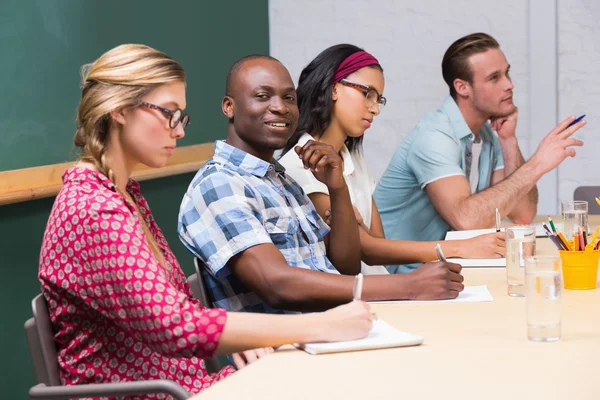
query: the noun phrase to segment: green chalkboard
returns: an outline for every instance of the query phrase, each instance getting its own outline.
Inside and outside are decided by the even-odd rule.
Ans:
[[[268,0],[231,0],[227,1],[179,0],[0,0],[0,171],[57,163],[74,159],[76,154],[72,142],[75,126],[74,121],[79,95],[79,69],[81,65],[92,61],[105,51],[121,43],[144,43],[167,53],[183,65],[188,75],[187,104],[193,120],[180,144],[187,145],[207,142],[225,136],[226,120],[221,114],[220,103],[229,66],[238,58],[251,53],[268,54]],[[28,399],[27,391],[34,382],[34,374],[27,350],[23,324],[31,314],[30,300],[40,291],[37,277],[39,252],[44,229],[54,198],[0,206],[0,361],[0,399]],[[194,173],[143,182],[142,189],[157,220],[186,273],[193,272],[191,256],[177,238],[176,221],[180,201]]]
[[[40,292],[40,285],[37,278],[39,255],[43,233],[54,198],[50,198],[3,206],[0,207],[0,265],[2,276],[0,283],[0,364],[0,399],[28,399],[27,391],[35,382],[33,368],[29,358],[23,326],[25,320],[31,317],[31,299]],[[179,205],[184,194],[195,173],[180,175],[142,182],[141,187],[157,222],[163,231],[183,270],[188,276],[194,273],[193,258],[178,238],[176,230]]]
[[[229,67],[238,58],[251,53],[268,54],[268,0],[235,1],[173,0],[3,0],[0,3],[0,171],[65,162],[74,159],[76,154],[72,141],[75,128],[75,116],[80,93],[80,66],[94,60],[110,48],[123,43],[143,43],[165,52],[183,65],[188,75],[187,108],[193,121],[179,145],[197,144],[224,137],[226,122],[220,110],[220,100],[223,95],[225,79]]]

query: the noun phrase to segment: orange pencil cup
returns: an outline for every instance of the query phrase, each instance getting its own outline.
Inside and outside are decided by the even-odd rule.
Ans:
[[[600,250],[589,250],[585,251],[559,251],[562,262],[562,268],[564,285],[564,289],[581,290],[597,289],[597,282],[598,266],[600,258]]]

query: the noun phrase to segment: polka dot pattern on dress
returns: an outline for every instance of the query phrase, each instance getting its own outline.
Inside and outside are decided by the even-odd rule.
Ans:
[[[214,375],[207,374],[203,358],[211,357],[217,347],[226,319],[225,309],[205,309],[191,294],[185,276],[166,241],[135,181],[130,181],[127,190],[137,205],[168,264],[168,269],[160,266],[144,238],[136,207],[120,195],[111,181],[99,172],[76,166],[63,174],[64,186],[57,196],[48,221],[42,244],[39,275],[55,332],[62,382],[69,385],[91,383],[162,379],[172,379],[190,392],[196,393],[234,372],[233,367],[226,367]],[[169,398],[164,395],[146,395],[138,398]]]

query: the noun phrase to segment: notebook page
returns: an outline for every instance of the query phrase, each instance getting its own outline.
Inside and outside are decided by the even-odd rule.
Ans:
[[[401,300],[385,301],[369,302],[369,304],[383,304],[406,303],[446,303],[469,302],[493,302],[493,297],[485,284],[480,286],[473,286],[465,287],[456,299],[438,300]]]
[[[350,341],[323,343],[296,344],[294,345],[310,354],[323,354],[362,350],[387,348],[420,345],[423,341],[425,337],[415,335],[397,330],[382,320],[374,320],[372,329],[366,338]]]

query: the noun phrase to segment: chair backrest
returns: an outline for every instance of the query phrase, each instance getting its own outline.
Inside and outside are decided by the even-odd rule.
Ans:
[[[43,383],[49,386],[56,386],[61,385],[59,367],[53,329],[50,319],[46,301],[43,295],[39,293],[32,301],[33,323],[29,324],[29,320],[26,324],[26,329],[30,351],[33,351],[32,358],[38,382]]]
[[[202,290],[202,288],[201,284],[199,280],[198,274],[194,273],[187,278],[187,281],[190,287],[191,292],[193,297],[199,300],[203,306],[208,307],[206,303],[205,302],[205,297],[204,299],[205,294]]]
[[[575,189],[573,199],[575,200],[584,201],[588,201],[588,214],[600,214],[600,207],[595,200],[596,197],[600,197],[600,186],[582,186]]]
[[[202,271],[200,266],[202,262],[198,258],[194,258],[194,264],[196,273],[187,278],[188,283],[193,296],[200,301],[202,305],[208,308],[212,308],[204,282]],[[219,358],[216,356],[209,359],[205,359],[205,364],[208,373],[214,373],[220,371],[220,363]]]
[[[194,297],[198,299],[205,307],[212,308],[213,306],[209,298],[209,297],[201,268],[203,262],[196,257],[194,257],[194,265],[196,273],[188,278],[188,281]]]
[[[44,364],[43,356],[42,356],[40,343],[34,318],[31,318],[26,321],[24,326],[28,345],[29,352],[33,365],[36,379],[36,383],[47,383],[48,378]]]

